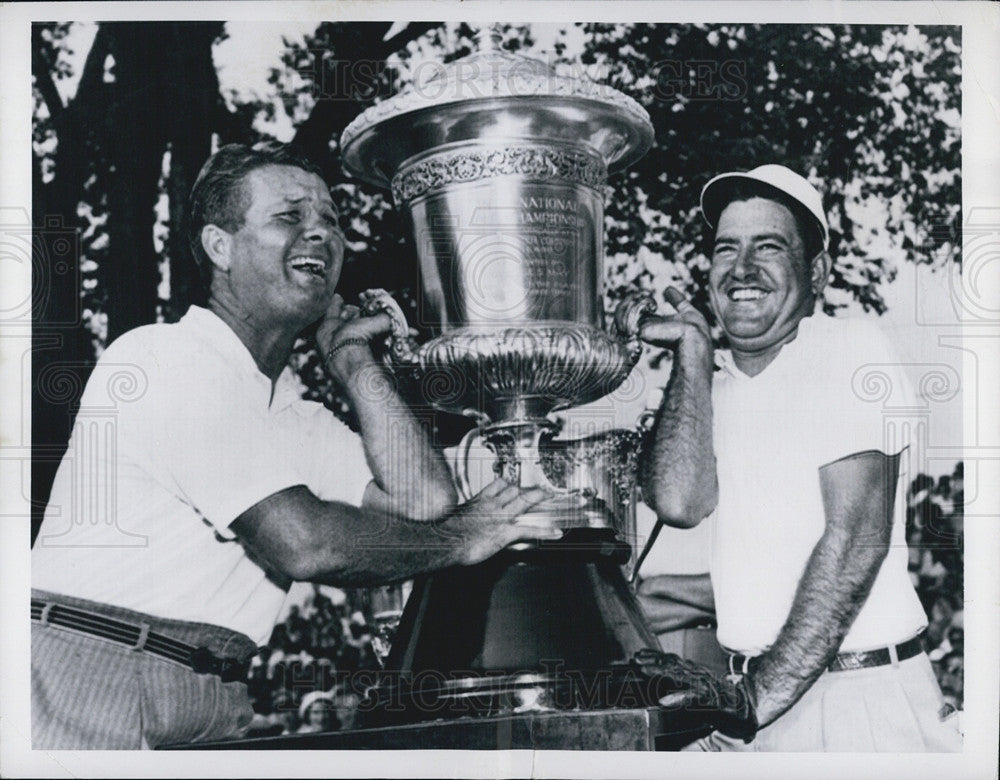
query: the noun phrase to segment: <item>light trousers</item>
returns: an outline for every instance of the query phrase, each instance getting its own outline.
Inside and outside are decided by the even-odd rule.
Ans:
[[[32,621],[31,700],[32,743],[34,749],[135,749],[239,737],[247,730],[253,714],[244,680],[225,683],[215,674],[198,674],[180,663],[67,628]],[[80,608],[137,625],[148,622],[151,630],[191,645],[206,647],[216,655],[247,660],[257,649],[252,641],[243,635],[218,626],[160,619],[142,613],[41,591],[32,591],[32,597]]]
[[[889,665],[847,671],[825,672],[797,703],[775,721],[759,731],[755,739],[748,744],[715,732],[687,746],[684,750],[714,751],[805,752],[961,752],[963,739],[958,728],[958,713],[945,713],[942,695],[927,655],[922,653],[915,657]]]

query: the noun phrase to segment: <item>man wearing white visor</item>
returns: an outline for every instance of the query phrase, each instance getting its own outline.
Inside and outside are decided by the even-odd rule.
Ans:
[[[711,306],[730,348],[716,356],[705,319],[676,289],[667,292],[677,314],[648,319],[641,334],[646,341],[675,350],[672,374],[643,467],[643,495],[663,523],[689,528],[707,517],[714,523],[710,569],[720,645],[729,652],[730,676],[754,703],[757,731],[749,742],[716,731],[690,747],[707,750],[807,751],[960,751],[957,718],[949,717],[920,638],[927,621],[907,574],[904,511],[906,444],[880,400],[862,396],[858,382],[875,369],[897,407],[912,405],[914,394],[897,355],[871,321],[828,318],[817,305],[831,270],[828,227],[820,193],[805,179],[782,165],[764,165],[748,172],[726,173],[711,179],[702,191],[701,208],[713,235],[709,281]]]

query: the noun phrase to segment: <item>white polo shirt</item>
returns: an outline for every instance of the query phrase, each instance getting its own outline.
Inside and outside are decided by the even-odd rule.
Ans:
[[[215,313],[193,306],[179,323],[144,326],[122,336],[105,351],[88,381],[66,455],[57,472],[45,517],[32,553],[32,585],[37,588],[141,611],[159,617],[220,625],[247,635],[259,644],[266,641],[285,596],[285,589],[267,578],[263,569],[249,558],[228,527],[242,513],[272,493],[303,484],[321,499],[359,505],[370,477],[361,440],[319,403],[301,400],[295,376],[287,367],[273,388],[236,334]]]
[[[713,528],[711,571],[718,618],[718,638],[723,647],[748,654],[761,652],[772,644],[790,613],[795,592],[808,560],[826,525],[819,478],[819,467],[846,456],[871,449],[894,455],[908,446],[906,420],[886,410],[916,408],[915,396],[901,362],[881,332],[870,321],[835,319],[818,314],[801,321],[797,335],[760,374],[751,378],[736,368],[727,352],[713,382],[713,432],[720,490]],[[891,545],[869,596],[841,646],[844,652],[876,648],[908,639],[926,625],[926,617],[908,576],[905,534],[905,488],[911,478],[904,455],[896,491]]]

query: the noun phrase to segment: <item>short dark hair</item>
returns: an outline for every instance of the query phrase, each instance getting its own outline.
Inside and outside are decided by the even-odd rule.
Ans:
[[[795,222],[797,232],[804,248],[805,260],[809,261],[824,249],[822,230],[815,217],[803,205],[780,190],[763,182],[748,180],[737,180],[732,183],[722,197],[718,213],[720,216],[727,206],[734,202],[750,200],[754,198],[761,198],[774,201],[786,207],[791,213]],[[716,217],[716,224],[710,229],[708,237],[707,255],[711,257],[719,221]]]
[[[232,144],[223,146],[208,159],[200,171],[191,192],[189,204],[189,245],[206,284],[210,281],[213,267],[201,243],[201,234],[205,225],[214,224],[229,232],[234,232],[242,226],[249,203],[249,194],[244,184],[246,178],[252,171],[271,165],[293,166],[323,177],[319,166],[293,150],[289,145],[268,140],[254,145]]]

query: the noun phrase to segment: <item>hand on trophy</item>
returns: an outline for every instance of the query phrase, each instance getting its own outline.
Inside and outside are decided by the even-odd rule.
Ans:
[[[345,304],[343,297],[335,293],[316,335],[317,343],[327,368],[342,384],[363,365],[370,363],[373,359],[369,344],[372,339],[386,335],[391,327],[390,315],[382,313],[371,316],[361,316],[358,306]]]
[[[685,660],[674,654],[648,649],[635,654],[633,663],[645,678],[651,682],[654,695],[660,706],[666,709],[696,711],[703,716],[704,722],[724,734],[750,742],[759,730],[752,679],[749,674],[740,675],[735,682],[729,678],[719,679],[707,667]]]
[[[709,327],[704,317],[680,291],[670,286],[666,291],[667,301],[675,308],[676,314],[662,316],[648,315],[643,318],[640,330],[640,337],[645,341],[655,346],[670,348],[680,352],[695,352],[712,356],[712,341]]]
[[[549,540],[561,538],[562,530],[553,528],[516,525],[515,522],[520,515],[552,496],[551,492],[540,487],[523,489],[498,478],[454,511],[442,525],[442,530],[460,535],[464,541],[463,565],[470,565],[484,561],[515,542],[535,540]]]

